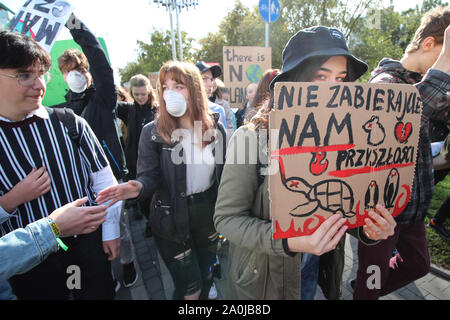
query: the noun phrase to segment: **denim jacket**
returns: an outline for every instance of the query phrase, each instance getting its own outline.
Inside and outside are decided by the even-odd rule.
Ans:
[[[16,274],[24,273],[31,269],[45,260],[49,254],[58,250],[58,245],[55,237],[47,219],[41,219],[28,225],[24,228],[17,229],[0,238],[0,282],[6,280]]]

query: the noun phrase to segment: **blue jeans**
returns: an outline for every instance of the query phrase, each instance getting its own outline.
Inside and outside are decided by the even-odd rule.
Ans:
[[[8,281],[5,280],[0,282],[0,300],[17,300],[17,297],[13,294],[12,289],[8,282]]]
[[[316,292],[318,280],[319,261],[320,257],[309,253],[304,253],[302,258],[301,271],[301,300],[314,300]]]

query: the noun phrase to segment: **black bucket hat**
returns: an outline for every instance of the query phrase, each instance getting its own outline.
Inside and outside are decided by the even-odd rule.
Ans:
[[[273,90],[274,84],[285,79],[287,74],[303,62],[309,58],[317,56],[333,56],[340,55],[348,57],[348,76],[350,81],[354,81],[363,75],[368,69],[368,65],[363,61],[358,59],[349,53],[344,36],[338,29],[321,26],[317,26],[301,30],[291,37],[284,49],[282,54],[283,58],[282,72],[271,81],[269,89]]]
[[[202,73],[209,70],[211,71],[213,78],[217,78],[221,76],[222,74],[222,70],[220,66],[216,65],[211,66],[202,61],[200,61],[195,64],[200,71]]]

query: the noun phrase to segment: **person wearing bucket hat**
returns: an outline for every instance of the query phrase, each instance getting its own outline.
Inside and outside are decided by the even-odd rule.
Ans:
[[[322,57],[343,56],[347,58],[347,81],[354,81],[361,77],[368,69],[368,64],[350,54],[343,34],[338,29],[321,26],[317,26],[299,31],[289,40],[282,53],[283,63],[281,73],[276,76],[272,81],[269,88],[273,90],[275,83],[286,80],[299,66],[303,64],[311,58],[320,56]]]
[[[306,286],[301,280],[302,257],[305,253],[321,256],[319,277],[318,281],[327,299],[340,299],[344,260],[344,235],[347,229],[344,225],[346,220],[339,215],[332,215],[311,235],[286,239],[273,239],[267,176],[264,167],[267,163],[267,134],[269,113],[274,103],[273,85],[278,81],[331,82],[355,81],[368,69],[367,65],[349,53],[342,33],[336,29],[319,26],[300,31],[289,40],[283,52],[283,61],[282,72],[273,79],[270,86],[271,94],[250,123],[239,128],[230,140],[215,210],[214,219],[217,231],[230,241],[230,269],[226,292],[228,299],[313,299],[318,280],[311,281],[307,287],[309,297],[302,293],[302,287]],[[382,226],[376,236],[372,234],[373,223],[369,223],[363,227],[348,231],[367,245],[392,235],[396,223],[385,208],[379,208],[375,219]],[[259,155],[257,163],[251,161],[253,152]],[[317,264],[310,269],[317,275]],[[237,164],[234,159],[246,160]],[[369,239],[365,234],[366,230],[370,235]]]

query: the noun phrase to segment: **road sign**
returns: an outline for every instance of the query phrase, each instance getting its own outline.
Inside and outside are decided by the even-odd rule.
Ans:
[[[281,12],[281,9],[278,0],[260,0],[259,3],[259,10],[260,14],[265,21],[269,23],[275,22],[279,17]]]

